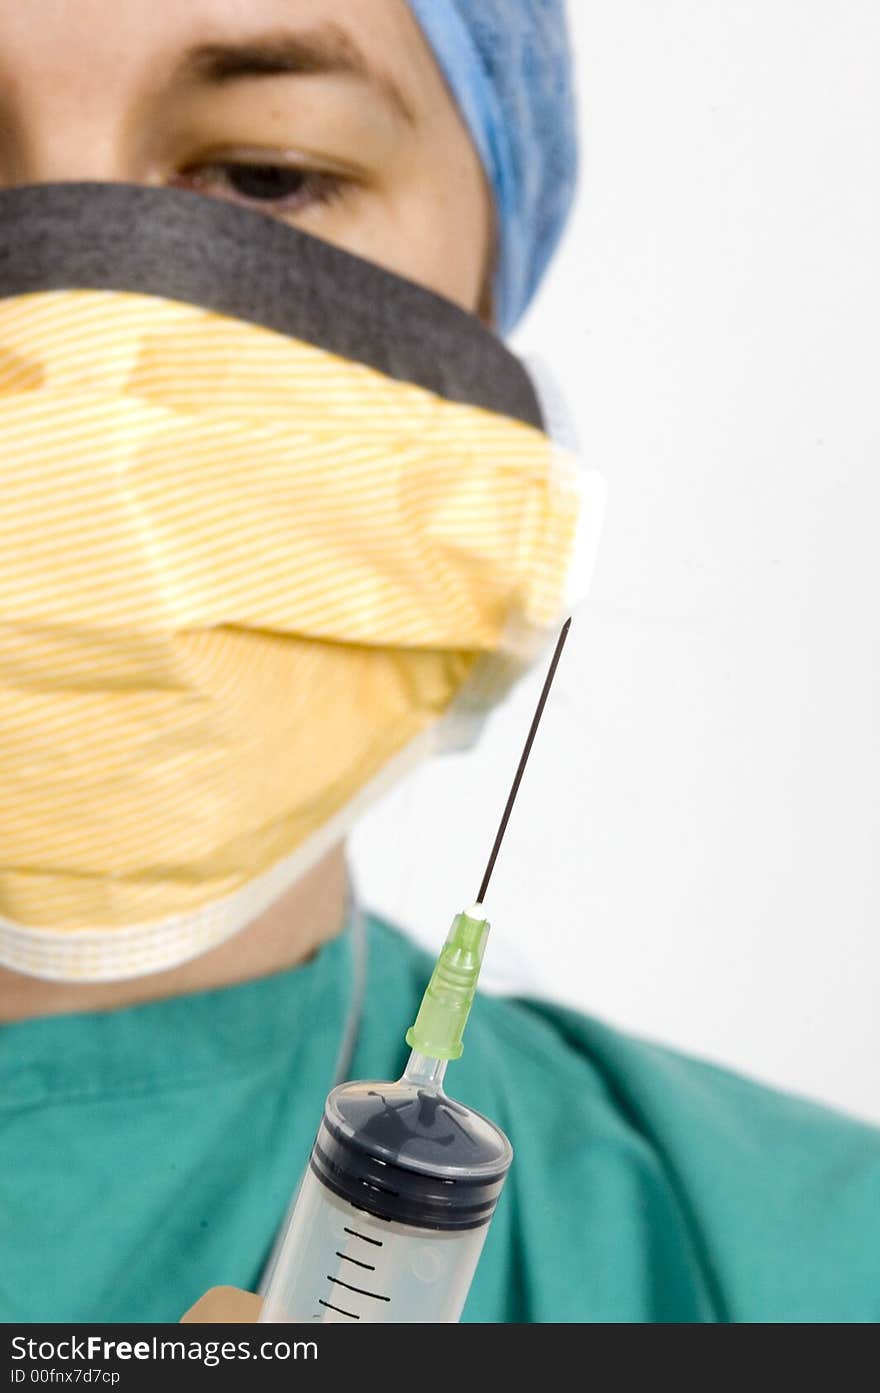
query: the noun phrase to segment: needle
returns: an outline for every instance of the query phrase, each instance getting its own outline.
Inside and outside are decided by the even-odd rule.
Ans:
[[[483,905],[484,898],[518,790],[562,651],[571,623],[570,616],[562,627],[525,744],[510,791],[476,901],[476,905]]]

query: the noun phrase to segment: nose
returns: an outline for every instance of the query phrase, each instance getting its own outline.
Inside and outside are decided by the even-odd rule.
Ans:
[[[21,127],[8,138],[0,132],[0,141],[7,146],[0,164],[3,182],[9,184],[63,181],[121,181],[144,182],[145,170],[139,169],[113,120],[93,118],[88,112],[69,113],[64,120],[43,119],[38,123]]]
[[[96,81],[81,61],[65,64],[53,47],[51,53],[19,54],[20,61],[12,68],[5,53],[0,88],[0,183],[13,184],[59,181],[143,181],[149,175],[138,153],[136,95],[124,72],[110,68],[101,81]]]

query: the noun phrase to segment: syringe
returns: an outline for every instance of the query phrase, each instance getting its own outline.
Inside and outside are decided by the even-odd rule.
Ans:
[[[442,1086],[447,1063],[461,1056],[463,1034],[474,997],[489,930],[482,903],[568,631],[570,618],[561,629],[474,907],[455,916],[412,1027],[405,1034],[412,1051],[403,1076],[395,1082],[349,1082],[330,1092],[308,1166],[266,1290],[260,1320],[266,1322],[458,1322],[514,1151],[504,1132],[487,1118],[445,1095]]]

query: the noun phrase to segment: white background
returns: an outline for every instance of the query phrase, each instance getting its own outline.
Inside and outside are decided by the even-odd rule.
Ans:
[[[875,0],[601,0],[574,0],[572,15],[582,95],[583,173],[577,212],[547,285],[516,341],[551,362],[575,410],[585,454],[610,483],[608,514],[594,585],[576,620],[486,905],[494,926],[489,955],[496,982],[564,999],[615,1024],[880,1121],[880,738],[878,383],[880,364],[880,9]],[[454,911],[472,902],[541,679],[537,674],[496,714],[475,754],[444,757],[403,785],[360,826],[352,844],[362,897],[436,949]]]

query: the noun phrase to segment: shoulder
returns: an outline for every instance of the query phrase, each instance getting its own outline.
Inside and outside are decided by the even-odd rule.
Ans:
[[[626,1033],[576,1011],[541,1001],[480,996],[474,1006],[462,1059],[448,1071],[449,1091],[489,1116],[509,1133],[515,1150],[508,1218],[532,1267],[549,1269],[573,1243],[583,1251],[579,1280],[589,1289],[593,1276],[591,1252],[604,1271],[605,1287],[597,1280],[592,1308],[609,1319],[874,1320],[880,1314],[880,1129],[830,1109],[781,1092],[720,1067]],[[418,997],[431,966],[427,956],[409,945],[393,955]],[[567,1290],[553,1292],[548,1312],[571,1300]]]
[[[658,1250],[672,1246],[691,1269],[690,1290],[700,1289],[716,1317],[729,1320],[870,1321],[880,1319],[880,1130],[864,1121],[753,1081],[730,1070],[632,1036],[573,1011],[536,1001],[493,1002],[484,1027],[502,1046],[514,1076],[527,1078],[545,1117],[556,1120],[554,1165],[563,1149],[573,1186],[592,1184],[597,1173],[610,1196],[630,1195],[618,1215],[621,1233],[632,1232],[633,1214],[655,1216],[651,1244]]]
[[[591,1111],[598,1101],[624,1117],[632,1129],[649,1137],[673,1127],[689,1132],[695,1127],[702,1135],[721,1134],[727,1146],[761,1137],[762,1146],[784,1150],[790,1139],[796,1146],[808,1137],[818,1154],[827,1146],[832,1152],[839,1146],[863,1154],[867,1160],[880,1157],[880,1128],[836,1110],[774,1088],[730,1069],[618,1029],[601,1020],[553,1002],[535,998],[480,995],[475,1003],[466,1036],[465,1060],[454,1066],[457,1078],[478,1084],[483,1076],[514,1080],[519,1091],[538,1086],[543,1104],[568,1112],[589,1100]],[[375,959],[379,959],[385,984],[395,986],[394,995],[418,1003],[433,965],[430,955],[384,921],[370,915]]]
[[[880,1128],[840,1111],[768,1086],[724,1067],[632,1035],[571,1009],[543,1001],[495,999],[486,1004],[474,1046],[500,1050],[513,1073],[536,1084],[541,1079],[544,1105],[594,1115],[599,1102],[664,1160],[666,1166],[695,1185],[705,1182],[721,1188],[725,1181],[737,1192],[800,1184],[814,1188],[825,1177],[839,1209],[848,1186],[855,1194],[863,1184],[868,1188],[880,1221]],[[764,1171],[746,1176],[749,1163],[763,1165]]]

